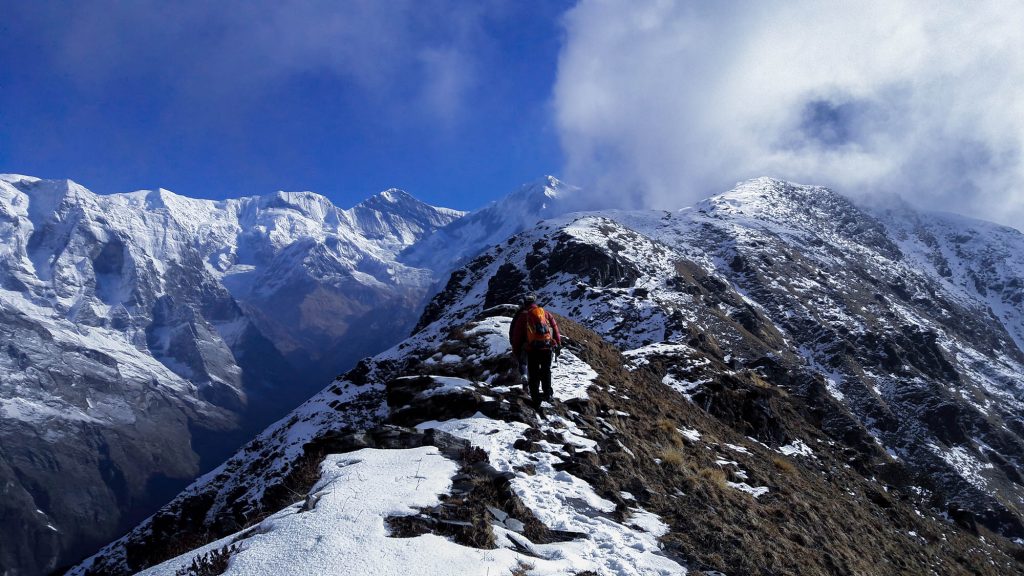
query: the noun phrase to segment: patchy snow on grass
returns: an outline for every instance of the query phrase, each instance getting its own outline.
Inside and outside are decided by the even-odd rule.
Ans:
[[[702,385],[711,382],[711,379],[702,379],[694,381],[684,380],[680,380],[670,374],[666,374],[663,378],[662,383],[677,391],[689,400],[692,400],[692,394]]]
[[[950,466],[964,479],[979,489],[986,490],[988,483],[987,479],[982,475],[982,470],[994,469],[994,465],[990,463],[983,463],[970,453],[962,446],[942,447],[934,443],[929,443],[928,448],[936,455],[943,460]]]
[[[598,446],[597,442],[587,437],[583,431],[572,421],[552,413],[547,420],[549,424],[558,422],[563,428],[555,429],[556,433],[560,433],[566,444],[571,445],[579,451],[585,451],[596,452]]]
[[[430,379],[436,384],[436,386],[423,391],[415,395],[419,399],[440,395],[455,393],[463,391],[472,391],[477,388],[477,384],[471,381],[462,378],[430,375]]]
[[[589,399],[587,390],[595,381],[598,376],[597,372],[588,364],[577,357],[568,350],[563,350],[558,360],[554,361],[552,367],[552,386],[555,398],[563,401],[573,399]]]
[[[627,521],[629,526],[638,528],[657,537],[663,536],[669,532],[669,527],[655,514],[645,510],[642,508],[639,507],[630,509],[630,516]]]
[[[503,537],[512,538],[540,558],[528,561],[536,566],[529,574],[568,573],[590,570],[603,574],[632,575],[677,575],[687,573],[684,568],[661,554],[658,538],[667,528],[653,515],[638,510],[629,521],[641,529],[618,523],[610,517],[616,504],[599,496],[588,483],[556,467],[563,462],[557,455],[546,452],[528,453],[516,449],[512,446],[528,427],[524,423],[497,421],[478,415],[467,419],[423,423],[417,427],[423,429],[438,429],[468,440],[486,452],[492,465],[499,471],[512,473],[511,489],[542,523],[552,529],[575,532],[586,536],[576,541],[542,545],[527,542],[513,534],[503,533]],[[530,465],[536,473],[530,474],[523,470]]]
[[[477,339],[483,343],[487,357],[494,357],[509,353],[510,345],[508,338],[508,333],[512,318],[498,316],[484,319],[478,322],[471,328],[463,333],[465,337]]]

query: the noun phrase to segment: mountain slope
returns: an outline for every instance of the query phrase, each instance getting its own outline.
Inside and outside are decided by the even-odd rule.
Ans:
[[[920,215],[905,209],[885,210],[879,214],[911,266],[923,271],[960,299],[970,304],[985,303],[991,312],[1002,324],[1020,349],[1024,348],[1024,255],[1021,251],[1021,233],[1014,229],[956,215],[938,213]]]
[[[685,211],[580,214],[548,221],[490,249],[457,271],[425,311],[414,336],[359,366],[268,430],[124,538],[110,545],[71,574],[122,574],[153,566],[152,574],[172,574],[203,554],[229,560],[226,574],[257,573],[274,549],[296,574],[368,562],[372,548],[316,545],[301,553],[281,549],[307,533],[338,544],[353,533],[369,533],[381,546],[420,549],[428,543],[453,573],[469,558],[499,572],[520,566],[531,573],[642,573],[999,574],[1020,572],[1020,520],[1019,434],[1015,430],[1023,362],[1005,323],[985,313],[986,302],[960,298],[902,252],[894,225],[823,189],[758,179]],[[534,290],[548,308],[559,313],[570,342],[555,370],[556,403],[538,414],[525,403],[508,356],[509,303]],[[401,488],[422,480],[429,492],[349,516],[344,502],[374,478],[389,478]],[[337,466],[384,462],[396,448],[436,463],[422,472],[339,473]],[[374,565],[378,571],[409,571],[419,556]]]
[[[928,511],[920,497],[850,469],[842,450],[795,409],[800,405],[750,371],[732,372],[721,361],[685,345],[649,347],[624,357],[590,331],[561,319],[572,343],[555,367],[555,402],[541,418],[524,404],[519,383],[508,377],[507,308],[498,307],[449,330],[437,324],[352,373],[283,420],[145,524],[71,574],[128,574],[176,551],[167,545],[189,536],[207,544],[150,569],[144,574],[173,574],[205,556],[230,558],[226,574],[259,574],[274,568],[297,575],[333,569],[386,574],[432,567],[434,574],[463,574],[467,563],[496,574],[527,567],[530,574],[683,574],[687,569],[811,574],[919,572],[995,574],[1020,569],[997,545],[983,543]],[[738,412],[755,404],[779,419],[775,430],[748,431],[743,417],[714,417],[660,381],[664,354],[685,355],[693,377],[704,381],[716,401]]]
[[[40,574],[81,556],[137,522],[180,489],[201,468],[221,460],[242,441],[309,395],[328,377],[352,365],[360,356],[383,349],[405,334],[433,279],[429,271],[411,269],[394,261],[396,253],[462,213],[428,206],[399,191],[387,191],[347,211],[312,193],[284,193],[216,202],[190,199],[162,190],[98,196],[73,182],[8,175],[0,177],[0,399],[0,478],[9,489],[1,506],[0,527],[15,545],[0,550],[0,566],[9,574]]]
[[[605,213],[546,223],[509,246],[491,251],[466,268],[472,272],[452,281],[427,310],[421,325],[439,319],[458,320],[478,306],[489,306],[523,290],[535,290],[557,311],[573,316],[627,350],[658,341],[691,342],[695,336],[736,367],[770,364],[790,371],[807,364],[824,379],[825,389],[849,411],[859,430],[865,432],[955,516],[967,514],[1006,534],[1022,536],[1024,490],[1018,470],[1024,456],[1020,415],[1024,386],[1024,355],[1008,331],[1022,329],[991,314],[988,300],[970,296],[973,287],[957,285],[929,273],[903,254],[885,224],[831,191],[762,179],[678,213]],[[1024,237],[1004,228],[1000,246],[1010,254],[1024,254]],[[983,265],[967,257],[956,264],[965,268]],[[803,395],[813,391],[803,384],[790,391]],[[852,424],[844,421],[833,433],[842,434]]]

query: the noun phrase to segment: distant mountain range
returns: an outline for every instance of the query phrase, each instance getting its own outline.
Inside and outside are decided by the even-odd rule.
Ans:
[[[467,565],[542,574],[630,573],[821,574],[1003,574],[1024,572],[1024,236],[1010,228],[944,214],[863,208],[829,189],[758,178],[680,211],[606,211],[565,214],[578,191],[547,178],[477,212],[441,223],[392,252],[394,265],[422,273],[421,290],[453,268],[443,287],[423,309],[413,335],[359,365],[265,431],[139,526],[70,573],[75,574],[174,574],[192,563],[223,562],[228,574],[286,566],[298,575],[374,564],[400,574],[439,562],[450,570]],[[536,292],[546,308],[561,315],[570,342],[556,369],[556,401],[540,415],[525,403],[508,356],[507,327],[516,302],[524,292]],[[299,266],[223,289],[246,310],[253,295]],[[344,308],[324,308],[326,325],[345,321]],[[268,328],[259,331],[275,350],[289,353]],[[408,537],[402,553],[373,558]]]
[[[280,193],[217,202],[183,197],[162,189],[100,196],[71,181],[0,175],[0,336],[0,480],[6,488],[0,506],[0,529],[6,542],[0,550],[0,574],[43,573],[87,553],[145,517],[204,468],[219,462],[243,441],[319,389],[335,375],[408,334],[435,280],[434,271],[400,264],[396,255],[464,213],[429,206],[398,190],[387,190],[345,211],[313,192]]]

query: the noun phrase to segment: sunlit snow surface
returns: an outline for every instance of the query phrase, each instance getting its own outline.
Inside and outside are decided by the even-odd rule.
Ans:
[[[530,547],[540,558],[501,548],[489,550],[466,547],[431,534],[408,538],[391,537],[385,524],[387,517],[416,514],[417,509],[439,504],[439,495],[448,493],[457,465],[440,454],[434,446],[404,450],[364,450],[327,457],[321,466],[322,478],[310,492],[311,497],[279,512],[252,529],[225,538],[140,573],[147,576],[174,576],[197,556],[237,542],[238,546],[224,575],[237,576],[350,574],[389,576],[430,575],[507,574],[521,563],[532,567],[530,575],[569,574],[594,569],[603,574],[635,575],[686,574],[680,566],[656,554],[656,539],[666,531],[664,524],[651,514],[638,509],[632,521],[637,528],[628,528],[603,518],[587,518],[584,514],[615,509],[585,487],[531,486],[544,491],[554,507],[546,515],[556,528],[597,530],[587,540]],[[510,543],[508,538],[525,539],[511,531],[495,528],[499,542]],[[572,480],[555,476],[550,482],[573,485]],[[573,497],[584,497],[586,502],[570,502]]]
[[[412,538],[391,538],[385,523],[387,517],[416,514],[417,509],[439,504],[438,496],[449,492],[452,476],[459,467],[432,447],[404,450],[384,450],[366,449],[346,454],[328,456],[321,466],[322,477],[310,492],[317,502],[304,512],[302,501],[264,520],[249,537],[241,540],[225,574],[238,576],[351,574],[391,576],[408,576],[414,574],[458,575],[482,573],[503,574],[518,564],[521,555],[506,549],[484,550],[460,546],[440,537],[428,534]],[[189,565],[196,553],[190,553],[140,573],[155,576],[174,576],[177,570]],[[238,536],[233,535],[195,551],[201,553],[223,547]]]

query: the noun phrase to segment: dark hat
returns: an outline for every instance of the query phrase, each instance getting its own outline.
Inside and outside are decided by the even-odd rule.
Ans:
[[[528,305],[533,304],[537,302],[537,297],[535,293],[531,293],[523,296],[523,304]]]

